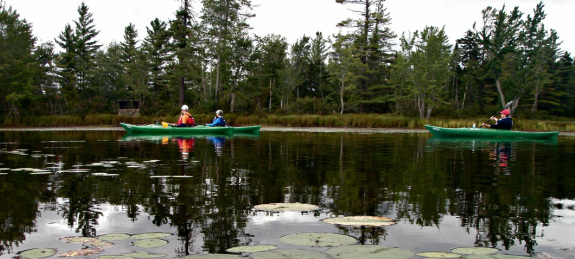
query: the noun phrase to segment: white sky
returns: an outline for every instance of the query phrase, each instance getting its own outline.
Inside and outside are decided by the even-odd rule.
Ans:
[[[481,20],[481,10],[490,5],[499,9],[506,3],[506,10],[510,10],[517,5],[525,15],[532,13],[539,0],[387,0],[385,4],[392,19],[391,29],[399,36],[404,32],[411,32],[422,29],[426,26],[445,27],[452,44],[468,30],[472,28],[473,22]],[[283,35],[290,44],[305,35],[314,37],[316,31],[321,31],[325,37],[335,34],[340,30],[334,25],[348,18],[357,18],[356,14],[348,10],[355,5],[341,5],[332,0],[252,0],[256,17],[249,20],[253,33],[261,36],[273,33]],[[155,17],[165,21],[174,18],[176,10],[182,2],[178,0],[84,0],[93,16],[96,29],[101,31],[96,40],[105,46],[114,41],[119,42],[123,40],[124,29],[130,22],[135,25],[141,40],[146,36],[146,28]],[[7,6],[12,6],[21,16],[33,25],[33,32],[40,42],[53,41],[63,30],[65,25],[78,19],[77,9],[83,0],[3,0]],[[544,21],[546,28],[556,30],[562,42],[561,48],[568,51],[573,55],[575,51],[575,36],[571,26],[571,17],[575,12],[575,0],[546,0],[544,9],[548,17]],[[194,9],[199,12],[200,0],[193,0]]]

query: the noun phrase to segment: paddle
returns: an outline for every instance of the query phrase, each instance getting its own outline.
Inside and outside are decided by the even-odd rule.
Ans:
[[[504,110],[508,108],[512,105],[513,101],[508,102],[505,106],[504,106],[502,110]],[[485,124],[491,120],[491,117],[496,116],[501,112],[500,110],[500,112],[490,117],[490,119],[489,119],[479,127],[483,127],[483,124]]]

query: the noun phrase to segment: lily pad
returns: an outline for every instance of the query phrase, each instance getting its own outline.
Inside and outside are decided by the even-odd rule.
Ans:
[[[153,254],[146,252],[135,252],[133,253],[127,253],[122,255],[124,256],[138,258],[155,258],[164,257],[167,255],[165,254]]]
[[[348,245],[357,243],[356,239],[352,237],[344,235],[329,233],[299,233],[297,234],[292,234],[280,237],[280,242],[293,245],[305,246],[314,247],[332,247],[344,245]]]
[[[459,248],[456,248],[451,250],[452,253],[455,253],[469,255],[475,255],[494,254],[500,251],[499,250],[495,248],[479,247],[463,247]]]
[[[328,218],[323,220],[324,222],[332,224],[348,226],[374,226],[374,227],[394,225],[396,223],[393,219],[385,217],[371,216],[351,216],[347,217],[342,217]]]
[[[240,246],[231,248],[226,250],[227,252],[234,253],[252,253],[266,251],[274,249],[278,248],[277,247],[272,245],[260,245],[256,246]]]
[[[160,247],[168,244],[168,241],[160,239],[153,238],[151,239],[143,239],[139,240],[134,243],[134,246],[144,248],[151,248]]]
[[[210,254],[206,255],[190,255],[180,258],[183,259],[240,259],[245,258],[238,255],[222,254]]]
[[[349,246],[343,246],[332,248],[326,251],[328,255],[334,258],[339,259],[354,259],[358,258],[367,259],[379,259],[384,258],[403,259],[407,259],[412,257],[416,254],[411,251],[398,248],[387,247],[383,246],[375,245],[351,245]]]
[[[254,206],[255,211],[256,210],[269,211],[275,212],[288,211],[310,211],[319,210],[319,206],[315,205],[298,203],[273,203],[269,204],[262,204]]]
[[[482,254],[466,255],[461,258],[464,259],[533,259],[533,257],[524,256],[510,255],[505,254],[501,254],[497,253],[499,254]]]
[[[460,254],[453,253],[447,252],[422,252],[415,255],[426,258],[457,258],[463,256]]]
[[[317,251],[306,250],[288,249],[276,249],[271,251],[259,252],[250,254],[250,258],[255,259],[291,259],[295,258],[300,259],[326,259],[329,257],[325,254]]]
[[[19,256],[25,258],[29,258],[34,259],[48,257],[52,256],[58,252],[54,249],[46,248],[38,248],[36,249],[31,249],[23,251],[19,253]]]
[[[132,238],[139,239],[147,239],[162,238],[171,236],[173,234],[167,233],[156,232],[154,233],[145,233],[133,235]]]
[[[112,233],[110,234],[106,234],[98,236],[99,239],[105,241],[119,241],[124,240],[130,238],[130,236],[129,234],[117,233]]]
[[[61,239],[71,243],[80,243],[89,244],[98,247],[104,247],[113,246],[113,244],[111,243],[105,242],[97,238],[89,237],[63,237],[65,238],[61,238]]]
[[[103,249],[98,247],[99,248],[86,248],[78,250],[65,252],[65,253],[58,254],[57,256],[62,257],[68,257],[83,256],[97,254],[101,253],[104,251]]]

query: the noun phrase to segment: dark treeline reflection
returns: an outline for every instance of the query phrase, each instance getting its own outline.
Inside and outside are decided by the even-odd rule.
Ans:
[[[394,134],[264,133],[260,137],[222,138],[122,137],[123,132],[2,132],[0,160],[5,175],[0,175],[0,254],[10,253],[14,246],[24,242],[25,234],[36,232],[36,220],[47,210],[58,211],[70,228],[83,236],[98,236],[98,222],[102,216],[99,206],[105,204],[120,206],[131,220],[138,221],[145,212],[154,226],[168,225],[174,227],[181,242],[176,254],[185,255],[202,250],[211,253],[221,253],[233,246],[249,244],[254,238],[245,228],[254,205],[277,202],[296,202],[316,204],[322,207],[322,212],[337,215],[369,215],[393,217],[400,221],[421,226],[440,227],[444,215],[458,216],[462,228],[476,234],[476,245],[507,248],[518,245],[525,246],[527,252],[532,254],[536,246],[537,226],[546,225],[551,221],[551,198],[575,198],[575,177],[568,169],[575,168],[573,139],[547,143],[529,142],[445,141],[432,139],[426,134]],[[339,228],[340,232],[358,237],[361,243],[378,243],[387,236],[384,229],[359,229]],[[33,175],[20,168],[48,169],[54,174]],[[118,176],[95,176],[99,172]]]

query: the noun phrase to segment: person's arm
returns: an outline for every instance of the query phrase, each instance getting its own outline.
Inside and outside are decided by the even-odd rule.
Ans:
[[[212,127],[218,125],[220,123],[221,119],[222,118],[218,117],[210,124],[206,124],[206,126],[208,126]]]

